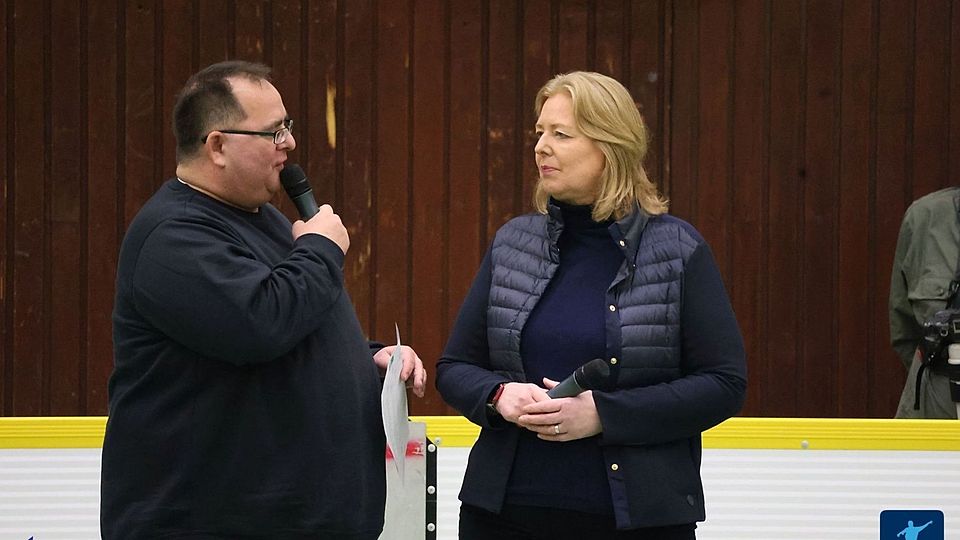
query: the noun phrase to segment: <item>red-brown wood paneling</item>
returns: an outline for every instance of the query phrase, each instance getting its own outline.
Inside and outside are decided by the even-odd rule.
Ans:
[[[804,414],[802,404],[809,403],[800,396],[800,351],[798,345],[805,337],[800,328],[800,274],[796,259],[800,238],[800,183],[803,165],[802,142],[803,95],[801,88],[804,64],[803,49],[804,24],[802,4],[796,0],[770,2],[767,29],[770,41],[769,84],[768,156],[765,163],[768,181],[768,197],[765,207],[767,219],[765,234],[768,251],[761,256],[768,275],[768,295],[762,300],[766,305],[765,330],[756,329],[761,340],[761,356],[750,362],[750,378],[760,401],[748,405],[746,410],[761,411],[770,416],[799,416]]]
[[[833,355],[837,342],[836,317],[822,317],[823,313],[834,313],[837,300],[837,219],[840,183],[838,165],[839,74],[841,5],[830,0],[806,3],[805,58],[806,72],[804,88],[805,113],[802,151],[806,157],[817,155],[817,159],[805,159],[804,173],[801,179],[802,215],[800,256],[801,286],[800,304],[805,306],[800,319],[803,336],[817,336],[817,339],[802,339],[800,397],[828,410],[836,411],[836,374],[823,377],[821,359]]]
[[[839,166],[840,182],[838,223],[839,241],[838,249],[837,332],[842,337],[837,344],[837,388],[843,388],[846,397],[839,401],[839,416],[859,417],[868,415],[875,382],[866,385],[864,375],[871,372],[871,366],[887,347],[878,331],[885,313],[877,312],[876,297],[869,291],[886,285],[877,275],[887,273],[871,265],[871,243],[876,212],[871,195],[876,172],[870,166],[874,155],[871,143],[875,131],[870,113],[875,96],[872,85],[875,78],[875,47],[872,37],[875,33],[876,23],[871,3],[867,0],[857,0],[844,3],[842,26],[839,137]],[[871,287],[851,287],[846,284],[869,282]],[[894,406],[888,402],[888,411]]]
[[[49,366],[45,374],[49,398],[45,414],[69,415],[81,409],[83,351],[81,347],[84,309],[83,293],[84,285],[82,238],[85,232],[81,220],[84,209],[85,182],[79,173],[83,168],[84,125],[82,119],[85,78],[81,63],[77,61],[81,38],[81,13],[76,5],[67,4],[57,7],[57,16],[48,19],[50,36],[58,36],[49,43],[49,116],[47,181],[49,186],[50,254],[50,308],[46,333],[56,338],[50,339]]]
[[[732,99],[732,123],[728,143],[731,147],[731,193],[721,198],[728,201],[731,218],[730,230],[732,238],[729,248],[730,259],[735,262],[734,272],[725,279],[731,299],[737,308],[736,313],[739,324],[744,330],[745,346],[748,358],[761,358],[765,351],[760,336],[767,331],[764,299],[769,295],[768,280],[761,254],[769,252],[768,238],[763,234],[768,224],[765,208],[768,180],[766,173],[769,111],[767,69],[769,58],[769,36],[767,32],[765,4],[760,0],[737,2],[733,14],[734,41],[732,52],[736,61],[731,75]],[[759,386],[749,384],[747,401],[749,408],[757,405],[759,398]]]
[[[13,18],[13,2],[7,2],[0,14],[0,49],[3,53],[0,57],[0,72],[4,75],[3,82],[0,86],[0,169],[5,177],[4,188],[0,190],[0,207],[5,211],[0,223],[0,238],[4,244],[0,256],[0,328],[4,337],[3,341],[0,345],[0,412],[8,410],[12,407],[12,367],[13,363],[12,342],[9,332],[13,301],[8,294],[13,291],[11,275],[14,264],[12,260],[14,251],[8,247],[13,245],[13,229],[8,224],[12,219],[10,195],[12,172],[10,167],[14,160],[8,160],[8,154],[12,154],[12,122],[7,122],[12,118],[8,113],[8,109],[12,107],[11,90],[13,78],[13,71],[11,61],[13,41],[10,36]]]
[[[446,241],[445,319],[442,334],[448,335],[458,313],[462,299],[466,296],[477,268],[486,249],[486,220],[481,218],[485,208],[483,179],[486,175],[485,97],[484,84],[488,54],[484,37],[486,30],[484,14],[485,3],[481,0],[457,0],[450,3],[448,9],[449,24],[444,46],[448,59],[448,112],[445,138],[447,149],[447,168],[444,172],[448,195],[444,221],[446,225]],[[432,411],[454,414],[453,408],[437,407]],[[428,383],[434,379],[431,371]]]
[[[336,59],[338,55],[338,41],[341,36],[337,23],[338,12],[335,0],[312,0],[307,10],[307,23],[304,30],[306,35],[303,62],[305,66],[304,83],[301,87],[301,118],[296,119],[294,130],[298,143],[300,165],[308,172],[314,194],[319,202],[334,204],[338,200],[339,186],[337,180],[337,141],[338,67]]]
[[[374,65],[377,71],[376,90],[376,132],[373,150],[375,165],[373,170],[374,190],[370,215],[375,220],[370,267],[375,278],[373,286],[372,326],[375,334],[386,342],[395,343],[395,324],[399,325],[402,339],[410,340],[412,299],[406,286],[410,282],[413,246],[410,241],[412,200],[411,194],[413,159],[412,129],[413,125],[411,79],[411,59],[416,60],[411,49],[415,23],[412,14],[412,2],[404,0],[395,2],[378,2],[377,60]]]
[[[522,24],[522,85],[519,98],[521,119],[519,128],[522,145],[520,160],[520,199],[524,205],[532,200],[538,176],[534,149],[537,143],[536,130],[537,117],[534,108],[537,93],[548,80],[557,74],[559,70],[555,66],[557,58],[552,39],[553,18],[549,16],[551,8],[549,0],[540,0],[525,3]]]
[[[952,52],[950,62],[950,95],[949,100],[950,126],[948,138],[950,142],[949,147],[949,156],[948,161],[951,175],[954,179],[960,170],[960,106],[957,105],[960,101],[960,55]],[[953,0],[950,4],[951,23],[950,40],[950,50],[955,51],[960,45],[960,6]]]
[[[446,271],[444,264],[449,243],[447,213],[441,210],[449,205],[449,194],[444,177],[446,166],[444,135],[448,130],[447,67],[445,46],[447,17],[445,0],[416,1],[413,13],[412,117],[411,154],[412,158],[409,206],[411,224],[406,244],[410,246],[410,279],[406,284],[408,288],[408,341],[423,351],[441,351],[446,339],[447,300],[445,291]],[[416,406],[425,410],[440,411],[446,407],[431,383],[425,398]],[[393,300],[385,297],[384,302],[388,304]]]
[[[6,301],[12,303],[12,313],[4,337],[12,343],[12,370],[5,375],[12,380],[6,413],[16,415],[48,415],[50,401],[48,379],[50,368],[50,328],[56,324],[49,313],[49,274],[51,266],[55,265],[48,248],[50,222],[48,210],[48,190],[46,169],[49,138],[50,111],[45,98],[48,84],[46,64],[49,60],[45,50],[49,35],[48,17],[44,3],[27,0],[16,0],[13,4],[14,16],[13,20],[12,77],[13,92],[9,97],[12,103],[12,174],[6,179],[10,204],[5,209],[12,218],[13,238],[8,248],[13,250],[12,289]]]
[[[523,27],[519,22],[522,4],[509,0],[489,0],[487,8],[486,21],[488,28],[487,44],[489,59],[486,82],[486,156],[487,160],[485,186],[486,209],[484,217],[487,223],[486,239],[491,239],[497,228],[520,211],[523,175],[518,148],[524,141],[518,130],[522,129],[522,93],[519,86],[521,82],[522,58],[520,54]]]
[[[623,4],[621,17],[624,25],[619,29],[623,36],[625,60],[623,68],[626,72],[607,73],[625,84],[636,102],[651,135],[645,167],[650,178],[659,185],[665,194],[671,189],[669,169],[664,165],[668,163],[671,148],[669,116],[666,111],[664,98],[670,86],[672,61],[670,57],[671,45],[666,33],[672,20],[672,12],[666,9],[662,0],[649,0],[633,1],[627,0]],[[604,39],[598,29],[598,39]],[[631,31],[632,27],[642,31]]]
[[[59,2],[8,1],[0,19],[3,83],[0,93],[0,169],[5,173],[0,230],[0,327],[0,415],[104,414],[111,362],[111,314],[117,252],[126,226],[144,202],[175,169],[171,116],[176,94],[188,76],[204,65],[230,57],[268,62],[295,125],[297,148],[289,158],[305,167],[319,202],[332,204],[352,235],[345,276],[359,317],[372,338],[390,342],[395,322],[432,371],[489,241],[503,221],[528,210],[535,182],[533,98],[544,82],[559,72],[587,68],[615,76],[629,88],[652,134],[646,169],[671,201],[671,212],[695,225],[712,245],[741,325],[748,353],[750,381],[744,415],[885,417],[892,414],[906,374],[888,346],[887,297],[893,251],[903,211],[914,198],[951,184],[960,172],[960,6],[956,0],[905,1],[507,0],[211,0]],[[414,414],[451,414],[431,387],[426,398],[411,401]],[[290,202],[280,195],[274,202],[291,218],[297,217]]]
[[[696,207],[697,169],[699,147],[698,143],[699,85],[699,11],[697,2],[690,0],[676,0],[672,7],[672,26],[669,36],[669,45],[671,52],[671,84],[674,91],[669,98],[670,108],[668,117],[670,137],[669,144],[671,159],[663,175],[670,180],[665,195],[669,198],[671,213],[681,216],[692,216]]]
[[[351,244],[345,263],[345,277],[350,285],[351,298],[362,321],[369,321],[372,317],[373,287],[371,252],[375,215],[371,210],[373,197],[376,131],[375,126],[375,101],[378,95],[374,88],[376,60],[380,52],[375,33],[377,22],[376,6],[368,1],[340,3],[343,30],[338,41],[338,57],[344,60],[339,61],[337,145],[339,161],[337,169],[338,195],[334,209],[341,217],[350,234]],[[396,133],[398,144],[406,139],[406,132]]]
[[[120,63],[118,42],[121,37],[117,2],[99,2],[90,5],[85,17],[85,56],[86,101],[82,110],[86,133],[85,167],[82,171],[87,195],[85,213],[85,265],[80,270],[86,273],[85,294],[87,311],[84,315],[86,332],[83,407],[72,414],[105,414],[107,410],[107,383],[112,367],[112,329],[111,316],[118,246],[125,227],[120,194],[122,188],[120,159],[123,133],[121,127],[123,115],[118,77],[108,77],[103,74],[116,74]]]

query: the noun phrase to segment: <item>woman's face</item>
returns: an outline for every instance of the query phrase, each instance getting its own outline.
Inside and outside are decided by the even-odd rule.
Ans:
[[[546,192],[555,199],[569,204],[588,205],[595,202],[599,188],[601,174],[605,163],[605,158],[599,146],[591,139],[580,132],[576,127],[573,112],[572,99],[567,93],[561,92],[548,98],[544,103],[536,125],[538,141],[535,147],[535,154],[541,184]]]

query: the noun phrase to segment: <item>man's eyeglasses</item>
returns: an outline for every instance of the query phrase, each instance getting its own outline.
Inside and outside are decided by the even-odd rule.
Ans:
[[[273,139],[273,143],[277,145],[281,144],[285,141],[292,130],[293,123],[293,119],[285,119],[282,127],[275,131],[258,131],[236,130],[223,129],[218,131],[222,133],[231,134],[251,135],[269,137]],[[205,144],[209,133],[201,138],[201,142]]]

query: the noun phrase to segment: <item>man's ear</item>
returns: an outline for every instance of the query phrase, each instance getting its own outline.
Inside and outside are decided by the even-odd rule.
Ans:
[[[224,151],[225,138],[221,132],[217,131],[213,131],[208,134],[205,144],[204,142],[204,150],[211,162],[220,167],[226,167],[226,157]]]

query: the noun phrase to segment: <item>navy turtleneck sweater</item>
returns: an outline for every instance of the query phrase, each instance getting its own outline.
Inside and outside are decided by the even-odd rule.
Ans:
[[[543,376],[559,381],[570,375],[577,367],[594,358],[606,356],[605,315],[605,294],[624,258],[607,230],[613,221],[598,223],[592,220],[590,206],[572,206],[554,201],[562,211],[564,228],[559,239],[560,264],[552,280],[531,314],[523,330],[520,350],[527,381],[542,385]],[[507,492],[506,503],[551,507],[612,514],[612,505],[603,458],[597,437],[560,443],[540,440],[533,432],[522,430]]]

